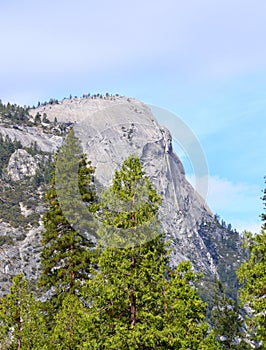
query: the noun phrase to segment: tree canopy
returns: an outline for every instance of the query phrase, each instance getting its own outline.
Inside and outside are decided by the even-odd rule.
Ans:
[[[68,135],[64,144],[56,155],[50,189],[46,194],[48,209],[43,218],[44,228],[42,240],[41,264],[42,268],[39,285],[51,293],[55,308],[62,304],[62,301],[67,293],[78,294],[79,287],[88,277],[92,252],[91,248],[92,244],[89,234],[88,229],[92,229],[94,222],[89,205],[93,203],[96,197],[95,191],[92,184],[92,177],[94,173],[94,169],[87,160],[83,153],[78,139],[75,135],[72,129]]]
[[[98,267],[92,274],[83,291],[83,297],[90,306],[86,314],[85,323],[88,334],[84,347],[93,349],[203,349],[207,341],[212,349],[220,348],[216,341],[207,337],[208,325],[204,321],[206,306],[199,297],[193,284],[197,277],[192,270],[189,262],[181,263],[174,272],[169,268],[169,253],[157,217],[158,210],[161,200],[152,184],[145,175],[140,161],[136,156],[130,156],[116,172],[111,187],[103,193],[100,214],[100,226],[98,232],[101,244],[98,248],[100,252],[97,262]]]
[[[249,251],[249,257],[247,261],[243,263],[238,272],[238,276],[240,280],[244,285],[240,293],[241,301],[247,306],[251,308],[251,313],[248,319],[249,331],[253,339],[261,344],[261,349],[266,349],[266,268],[265,270],[266,262],[266,241],[265,220],[266,216],[265,212],[262,216],[263,223],[261,232],[255,235],[249,232],[246,232],[245,237],[245,242],[244,247]],[[263,200],[264,206],[266,201],[266,188],[264,192]]]

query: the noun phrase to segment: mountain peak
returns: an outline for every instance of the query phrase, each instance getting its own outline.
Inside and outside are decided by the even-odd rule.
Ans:
[[[208,276],[221,277],[226,281],[228,276],[224,275],[224,271],[233,275],[230,283],[235,283],[235,270],[236,266],[232,266],[232,261],[241,260],[241,253],[239,248],[241,239],[238,235],[231,235],[226,229],[221,227],[208,207],[205,202],[186,179],[184,168],[180,160],[173,150],[171,132],[165,127],[160,125],[149,107],[140,101],[131,98],[119,96],[85,96],[81,98],[65,99],[61,101],[52,100],[28,111],[33,121],[31,126],[22,124],[18,127],[9,123],[0,125],[0,132],[3,136],[20,142],[22,148],[26,148],[35,143],[35,150],[53,153],[59,148],[63,141],[63,135],[59,130],[66,131],[73,126],[76,136],[80,139],[83,150],[96,168],[95,177],[102,187],[109,187],[115,171],[131,153],[140,158],[145,172],[163,198],[159,216],[163,229],[172,248],[171,263],[175,267],[180,261],[190,260],[196,270],[204,273]],[[20,230],[26,238],[24,243],[19,243],[20,259],[19,265],[28,271],[34,270],[38,271],[35,266],[38,256],[39,229],[28,226]],[[43,211],[43,202],[37,205],[38,211],[34,212],[34,220],[40,221],[40,216]],[[17,211],[27,207],[27,201],[20,198],[17,204]],[[28,190],[33,180],[23,179],[30,199],[32,192]],[[33,243],[37,253],[28,255],[27,250]],[[17,229],[10,228],[9,232],[16,237]],[[8,210],[6,216],[2,220],[2,228],[8,217]],[[5,242],[14,242],[13,238],[8,241],[4,232]],[[5,261],[3,257],[2,269],[5,270]],[[0,195],[7,203],[9,199]],[[40,170],[34,170],[40,177]],[[15,249],[10,246],[10,252]],[[3,192],[6,185],[3,183]],[[227,250],[227,255],[222,254]],[[232,257],[231,261],[228,256]]]

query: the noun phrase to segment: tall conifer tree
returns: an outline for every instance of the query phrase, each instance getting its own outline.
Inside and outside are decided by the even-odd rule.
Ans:
[[[217,281],[215,294],[214,299],[214,306],[211,313],[211,319],[214,333],[216,337],[220,343],[222,349],[241,349],[239,350],[249,349],[249,345],[245,343],[243,339],[244,335],[244,320],[240,313],[238,302],[234,300],[227,296],[220,281]]]
[[[49,340],[50,347],[54,350],[63,350],[67,349],[71,350],[78,349],[83,349],[81,345],[86,338],[87,334],[87,329],[83,327],[84,323],[84,319],[86,312],[85,307],[79,297],[73,294],[69,294],[63,299],[62,306],[57,314],[56,314],[54,323]]]
[[[8,294],[0,299],[0,342],[1,350],[8,349],[26,350],[31,349],[41,350],[45,349],[45,345],[47,340],[47,334],[43,317],[40,306],[41,303],[35,299],[32,293],[30,292],[28,282],[22,273],[14,276],[12,285]]]
[[[48,209],[43,218],[44,228],[42,242],[43,248],[41,254],[41,263],[42,269],[39,281],[39,285],[52,294],[52,298],[48,302],[55,311],[61,305],[64,298],[68,293],[78,295],[81,283],[88,278],[90,261],[92,254],[91,248],[92,244],[90,238],[95,228],[93,219],[90,208],[96,197],[92,182],[94,169],[88,161],[83,153],[78,139],[75,135],[72,128],[63,145],[57,153],[55,158],[54,169],[50,188],[46,194]]]
[[[243,303],[251,308],[252,313],[248,319],[249,332],[254,341],[257,341],[260,345],[260,349],[266,349],[266,267],[266,213],[262,214],[263,225],[260,233],[255,235],[246,231],[244,247],[249,251],[249,259],[241,265],[238,274],[239,279],[244,285],[240,292],[240,296]],[[263,198],[264,208],[265,210],[266,196],[266,190],[265,188]]]
[[[195,278],[189,263],[182,263],[176,271],[171,271],[169,267],[169,257],[157,217],[159,207],[161,200],[152,184],[144,174],[140,160],[136,157],[130,156],[123,164],[121,170],[115,172],[112,186],[103,195],[100,214],[101,225],[97,233],[103,245],[99,247],[102,252],[98,260],[99,270],[95,270],[92,277],[84,289],[84,297],[91,307],[87,311],[85,324],[88,334],[87,339],[83,344],[84,348],[95,349],[157,349],[206,349],[206,335],[208,326],[204,321],[205,306],[192,285]],[[213,338],[208,340],[209,349],[219,349],[217,342]]]
[[[263,222],[262,229],[266,230],[266,192],[266,188],[265,186],[263,193],[263,197],[262,197],[264,208],[263,208],[265,211],[265,212],[262,213],[262,220]],[[266,175],[265,177],[265,185],[266,183]]]

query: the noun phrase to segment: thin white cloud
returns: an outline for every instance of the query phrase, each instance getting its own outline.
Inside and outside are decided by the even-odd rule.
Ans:
[[[247,184],[239,183],[233,183],[227,179],[222,179],[217,176],[209,176],[209,185],[208,200],[210,204],[220,210],[225,211],[230,206],[232,211],[238,212],[241,210],[247,210],[247,204],[253,199],[254,193],[259,197],[260,191],[259,186]],[[219,198],[219,201],[216,205],[216,199]]]

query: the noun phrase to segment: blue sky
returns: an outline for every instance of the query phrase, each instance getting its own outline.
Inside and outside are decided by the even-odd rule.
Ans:
[[[196,135],[205,153],[209,170],[209,190],[208,201],[210,208],[239,230],[248,229],[258,231],[260,224],[259,214],[264,210],[260,198],[266,172],[266,154],[264,144],[266,133],[266,44],[266,2],[262,0],[244,1],[180,0],[127,1],[53,0],[39,1],[12,0],[1,2],[0,37],[1,41],[0,70],[0,97],[5,102],[9,101],[21,104],[36,104],[51,97],[60,99],[70,94],[78,96],[88,92],[117,93],[137,98],[146,103],[159,106],[178,115]],[[188,159],[181,154],[190,179],[191,168]]]

